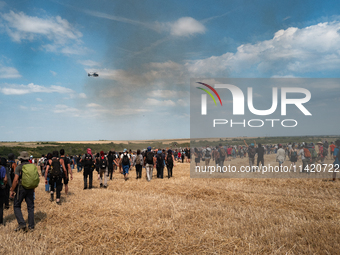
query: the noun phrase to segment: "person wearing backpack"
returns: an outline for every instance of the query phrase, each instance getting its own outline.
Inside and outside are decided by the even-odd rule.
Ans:
[[[298,157],[298,153],[296,149],[296,145],[294,144],[293,143],[290,153],[290,160],[292,165],[295,170],[296,168],[296,164]]]
[[[202,152],[205,163],[205,166],[208,167],[208,165],[209,165],[212,154],[212,152],[211,148],[207,145],[205,149],[204,148]]]
[[[340,140],[336,140],[335,143],[336,147],[334,148],[333,157],[336,160],[333,163],[334,167],[333,174],[333,182],[337,181],[336,180],[336,173],[335,169],[340,169]]]
[[[17,166],[17,164],[15,162],[15,157],[13,153],[9,153],[11,154],[8,154],[8,160],[5,167],[7,172],[7,183],[5,191],[6,192],[5,203],[5,208],[6,210],[9,209],[9,205],[10,189],[12,187],[12,183],[14,179],[15,174],[14,173],[15,169]]]
[[[218,157],[218,162],[215,163],[220,166],[222,169],[224,164],[226,153],[226,152],[222,145],[223,144],[219,144],[218,153],[219,159]]]
[[[136,170],[136,179],[141,179],[142,173],[143,161],[143,157],[140,150],[138,148],[137,153],[137,154],[134,162]]]
[[[113,170],[113,164],[115,157],[112,151],[109,151],[107,158],[108,166],[108,178],[110,175],[110,180],[112,180]]]
[[[87,150],[87,153],[82,156],[80,161],[82,164],[82,165],[84,168],[83,177],[84,175],[84,190],[87,189],[87,179],[89,179],[89,189],[92,189],[93,177],[93,172],[95,168],[95,161],[92,154],[92,151],[89,147]]]
[[[0,225],[4,225],[3,218],[3,209],[4,209],[3,205],[4,205],[7,194],[6,193],[6,188],[8,179],[8,175],[7,171],[5,167],[7,165],[7,161],[5,165],[5,163],[6,159],[2,158],[1,157],[0,168]]]
[[[125,181],[129,180],[128,179],[128,176],[131,163],[130,160],[130,156],[127,151],[127,149],[124,149],[120,159],[122,167],[122,172],[124,176]]]
[[[252,173],[254,171],[253,167],[255,163],[255,159],[256,149],[254,147],[254,143],[251,143],[249,147],[245,140],[244,139],[245,146],[246,144],[249,160],[249,165]]]
[[[99,167],[100,183],[100,187],[108,188],[107,187],[107,178],[108,174],[107,165],[107,159],[106,159],[103,151],[100,152],[99,163]],[[104,176],[104,184],[103,181],[103,174]]]
[[[60,200],[62,187],[62,181],[64,176],[67,180],[68,179],[68,175],[66,170],[65,163],[63,158],[59,158],[59,154],[58,151],[53,151],[52,154],[52,159],[48,160],[48,164],[46,168],[45,175],[45,184],[47,184],[47,175],[49,172],[49,182],[51,190],[50,193],[51,196],[50,201],[54,201],[54,192],[56,186],[56,202],[59,206],[61,204]]]
[[[70,164],[70,159],[67,157],[65,157],[65,153],[64,149],[61,149],[60,152],[60,159],[62,159],[64,160],[64,164],[66,169],[66,175],[63,176],[63,180],[65,187],[65,193],[67,196],[68,192],[68,189],[69,175],[71,176],[71,180],[73,180],[73,176],[72,171]]]
[[[147,147],[147,151],[145,156],[144,159],[145,168],[146,168],[147,181],[150,182],[152,178],[153,170],[156,166],[156,158],[154,156],[153,152],[151,150],[151,146]]]
[[[156,164],[157,174],[157,178],[159,178],[163,179],[164,169],[164,159],[162,155],[162,151],[160,148],[157,152],[156,158],[157,160]],[[181,155],[184,155],[184,151],[183,154]]]
[[[15,175],[10,192],[11,192],[11,198],[14,198],[14,213],[18,223],[18,227],[14,231],[26,231],[26,223],[23,217],[21,209],[21,205],[24,199],[27,205],[28,217],[28,226],[29,230],[33,230],[35,226],[34,219],[34,190],[39,184],[40,179],[37,167],[33,164],[29,164],[29,155],[26,151],[22,151],[18,158],[22,163],[15,168]]]
[[[173,168],[175,165],[175,161],[174,156],[171,149],[169,149],[165,158],[165,160],[168,172],[168,180],[171,176],[172,178],[172,172]],[[196,147],[195,149],[197,149]]]

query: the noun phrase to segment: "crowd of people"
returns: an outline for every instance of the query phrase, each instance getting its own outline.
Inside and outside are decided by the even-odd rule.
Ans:
[[[326,158],[330,155],[330,159],[334,159],[334,165],[339,165],[340,139],[330,144],[326,140],[317,142],[316,144],[303,142],[299,143],[277,144],[270,145],[270,144],[265,145],[259,144],[256,145],[256,141],[248,145],[245,140],[243,145],[222,145],[220,142],[219,146],[212,147],[208,145],[204,147],[194,148],[195,163],[197,167],[202,162],[207,167],[211,165],[211,161],[214,161],[216,166],[224,167],[225,161],[230,161],[238,157],[243,158],[248,155],[250,169],[254,171],[264,166],[264,156],[267,154],[276,154],[276,160],[281,167],[287,158],[296,170],[296,163],[300,158],[302,161],[302,172],[309,172],[305,170],[310,166],[317,163],[324,164]],[[335,181],[336,175],[335,171],[333,174],[333,181]],[[255,158],[257,158],[256,166],[255,163]]]
[[[129,180],[129,174],[134,167],[136,174],[136,179],[141,179],[144,167],[146,179],[149,183],[152,179],[154,168],[157,172],[157,178],[163,179],[165,167],[167,171],[167,178],[171,178],[173,174],[173,167],[180,162],[190,163],[191,153],[189,148],[176,150],[152,149],[150,146],[143,150],[132,151],[125,149],[120,152],[113,151],[93,153],[89,147],[84,155],[73,156],[66,154],[64,149],[42,155],[40,159],[36,160],[25,151],[21,152],[16,162],[14,153],[9,154],[7,158],[2,157],[0,161],[0,224],[4,224],[3,219],[3,209],[10,209],[10,200],[13,200],[14,213],[18,223],[16,231],[27,230],[26,224],[21,211],[21,204],[25,200],[28,212],[28,230],[34,230],[34,211],[35,189],[39,184],[40,176],[44,176],[45,182],[45,191],[50,194],[50,201],[56,201],[57,205],[61,205],[61,194],[63,187],[67,196],[69,181],[73,179],[73,169],[77,168],[78,173],[83,171],[84,189],[91,189],[93,185],[93,171],[97,172],[100,188],[108,188],[108,180],[113,180],[113,172],[118,171],[122,174],[125,181]],[[226,161],[230,161],[238,157],[243,158],[248,156],[250,168],[256,167],[254,158],[257,158],[257,167],[264,167],[264,155],[275,153],[280,167],[288,157],[292,165],[296,167],[296,162],[301,158],[304,170],[309,164],[322,163],[330,155],[334,165],[340,165],[340,139],[330,144],[326,141],[315,143],[295,143],[268,145],[257,144],[255,142],[248,145],[244,140],[244,145],[236,145],[232,146],[220,144],[214,147],[208,146],[194,149],[193,153],[196,166],[202,163],[208,166],[214,161],[217,166],[223,166]],[[336,176],[334,171],[333,182]],[[40,175],[37,167],[40,167]]]
[[[172,150],[158,149],[152,150],[150,146],[146,148],[148,149],[133,151],[125,149],[121,152],[109,151],[107,154],[102,151],[93,154],[90,148],[82,155],[74,156],[66,154],[64,149],[41,155],[40,159],[36,160],[25,151],[21,152],[16,161],[14,153],[9,154],[7,159],[1,156],[0,167],[0,225],[4,224],[3,217],[3,209],[10,209],[10,200],[13,200],[14,213],[18,223],[18,227],[14,231],[25,231],[34,229],[34,211],[35,189],[39,184],[40,176],[43,176],[45,180],[45,191],[50,193],[50,202],[56,201],[56,204],[61,205],[61,194],[63,187],[67,196],[68,190],[69,180],[73,180],[73,174],[72,170],[77,166],[77,172],[83,172],[84,182],[84,189],[92,189],[93,185],[93,173],[95,169],[98,175],[100,188],[107,188],[108,184],[108,179],[112,180],[114,171],[119,171],[124,177],[126,182],[129,178],[129,173],[134,166],[136,173],[136,179],[141,179],[143,168],[145,168],[147,181],[151,182],[154,168],[157,172],[157,178],[163,179],[165,166],[167,169],[167,178],[173,177],[173,168],[177,162],[186,162],[190,163],[190,148]],[[21,204],[25,200],[28,211],[28,230],[27,228],[21,210]],[[41,169],[39,173],[37,166]]]

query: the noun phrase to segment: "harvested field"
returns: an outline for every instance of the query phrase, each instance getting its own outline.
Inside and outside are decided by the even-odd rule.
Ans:
[[[69,194],[66,198],[63,189],[61,206],[49,201],[49,194],[44,191],[44,181],[42,177],[40,185],[36,190],[35,213],[36,229],[32,232],[16,234],[13,230],[17,224],[12,207],[3,214],[7,226],[1,227],[0,242],[0,254],[182,254],[339,254],[340,246],[340,181],[334,182],[321,179],[190,179],[189,163],[178,163],[174,170],[174,178],[157,179],[154,172],[154,179],[150,182],[135,179],[135,171],[131,172],[129,181],[124,181],[123,176],[116,172],[113,180],[108,182],[108,189],[100,189],[96,174],[94,174],[94,190],[83,190],[83,174],[74,172],[74,179],[70,181]],[[266,155],[264,160],[271,161],[275,155]],[[26,205],[23,201],[24,218],[27,219]]]

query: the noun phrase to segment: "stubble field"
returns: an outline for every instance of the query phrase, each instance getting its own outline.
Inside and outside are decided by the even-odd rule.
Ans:
[[[100,189],[96,172],[94,172],[94,190],[83,190],[83,175],[73,170],[74,178],[69,185],[69,196],[62,190],[62,206],[49,201],[49,194],[44,191],[44,182],[43,177],[36,191],[35,210],[35,231],[26,233],[17,233],[13,231],[17,224],[12,207],[4,212],[5,226],[1,226],[0,243],[0,254],[339,254],[340,246],[340,207],[339,203],[340,181],[333,182],[323,179],[190,179],[189,163],[178,163],[173,171],[173,178],[168,179],[165,169],[163,179],[157,179],[154,173],[153,181],[147,182],[145,178],[145,169],[143,169],[143,179],[136,180],[134,168],[128,181],[124,181],[123,176],[115,171],[113,180],[108,182],[108,189]],[[275,155],[265,155],[265,162],[275,163]],[[248,158],[235,160],[236,165],[247,164]],[[27,218],[26,205],[24,201],[22,205],[25,220]]]

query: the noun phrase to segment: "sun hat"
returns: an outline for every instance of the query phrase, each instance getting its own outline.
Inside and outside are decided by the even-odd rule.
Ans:
[[[20,152],[20,154],[18,158],[20,160],[29,160],[30,157],[29,156],[28,152],[24,151]]]

